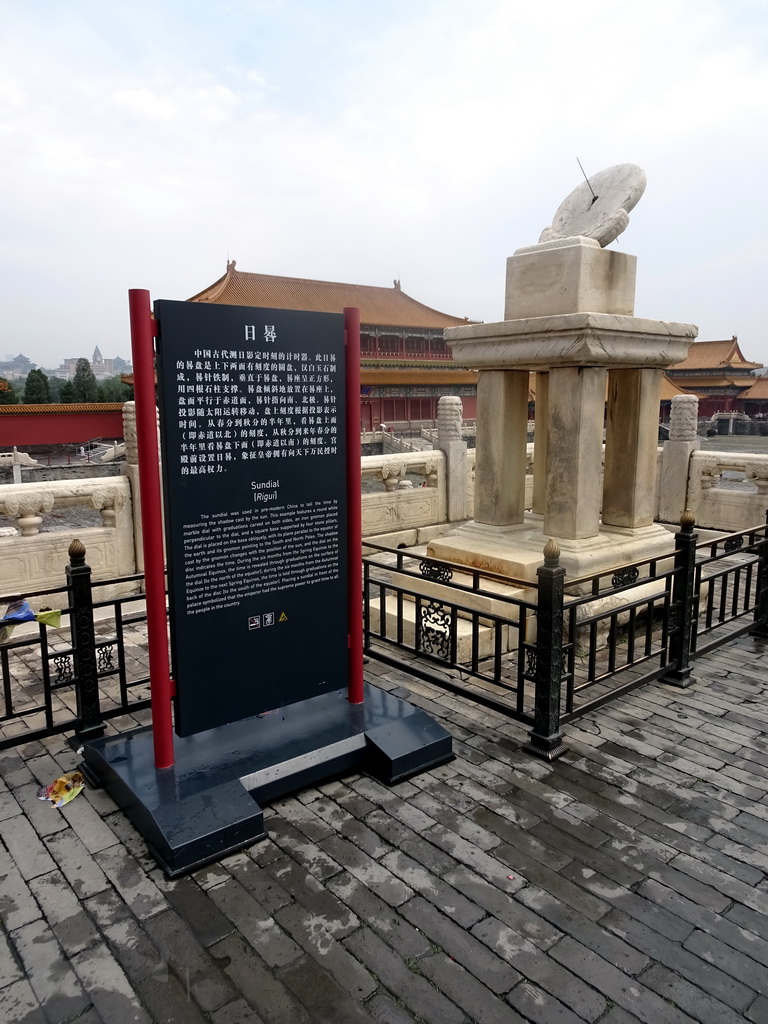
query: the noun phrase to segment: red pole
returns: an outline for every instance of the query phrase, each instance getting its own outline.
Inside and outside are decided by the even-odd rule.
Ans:
[[[348,700],[353,704],[362,704],[364,699],[362,615],[361,603],[362,585],[362,522],[360,440],[360,310],[354,307],[344,307],[346,374],[347,526],[348,570],[348,637],[349,659]]]
[[[174,763],[172,709],[173,683],[170,676],[165,595],[164,560],[155,385],[154,347],[155,323],[152,319],[149,291],[140,289],[129,289],[129,304],[133,362],[142,528],[144,558],[153,736],[156,769],[170,768]]]

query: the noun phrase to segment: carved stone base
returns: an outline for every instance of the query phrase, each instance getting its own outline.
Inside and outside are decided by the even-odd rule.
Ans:
[[[443,536],[431,540],[427,549],[428,556],[525,581],[536,581],[536,568],[543,563],[543,548],[548,538],[543,534],[541,517],[528,514],[524,523],[506,527],[492,527],[472,521]],[[621,566],[651,557],[674,556],[674,536],[662,526],[654,524],[640,529],[626,529],[602,526],[597,537],[574,540],[554,538],[560,548],[560,562],[570,579],[595,574],[608,574]]]

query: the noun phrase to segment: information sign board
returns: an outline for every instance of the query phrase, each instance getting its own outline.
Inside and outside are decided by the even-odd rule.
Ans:
[[[344,319],[342,315],[160,300],[154,304],[158,323],[158,392],[160,409],[173,674],[176,682],[176,731],[181,737],[269,711],[348,685]]]

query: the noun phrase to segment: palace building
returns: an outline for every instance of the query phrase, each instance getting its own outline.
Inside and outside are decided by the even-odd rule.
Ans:
[[[462,398],[464,419],[474,419],[476,412],[476,373],[453,363],[450,350],[443,340],[443,329],[473,322],[437,311],[419,302],[403,292],[397,279],[391,288],[294,278],[238,271],[234,260],[228,261],[224,276],[192,297],[189,301],[319,312],[341,313],[345,307],[359,307],[361,323],[361,430],[372,430],[383,424],[436,420],[438,399],[443,395],[458,395]]]
[[[750,412],[744,406],[744,400],[757,384],[754,371],[762,368],[762,364],[747,360],[741,352],[737,337],[733,336],[730,340],[695,342],[690,346],[687,358],[682,362],[669,367],[666,372],[673,383],[699,398],[699,417],[709,417],[718,412]],[[763,393],[765,389],[762,385],[748,398],[765,400]]]

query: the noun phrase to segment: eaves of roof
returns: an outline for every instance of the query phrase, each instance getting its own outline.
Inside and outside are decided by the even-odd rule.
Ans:
[[[672,366],[673,371],[686,370],[696,370],[720,368],[727,369],[731,367],[742,369],[749,369],[760,368],[763,364],[751,362],[745,359],[738,344],[738,340],[735,336],[729,340],[695,342],[691,344],[686,359]]]
[[[401,290],[398,282],[391,288],[314,280],[244,272],[236,270],[232,260],[223,277],[191,297],[189,301],[335,313],[341,313],[345,307],[359,307],[361,325],[443,329],[473,322],[467,319],[440,312],[419,302]]]
[[[768,378],[762,377],[755,381],[748,391],[744,392],[740,397],[743,399],[768,399]]]

